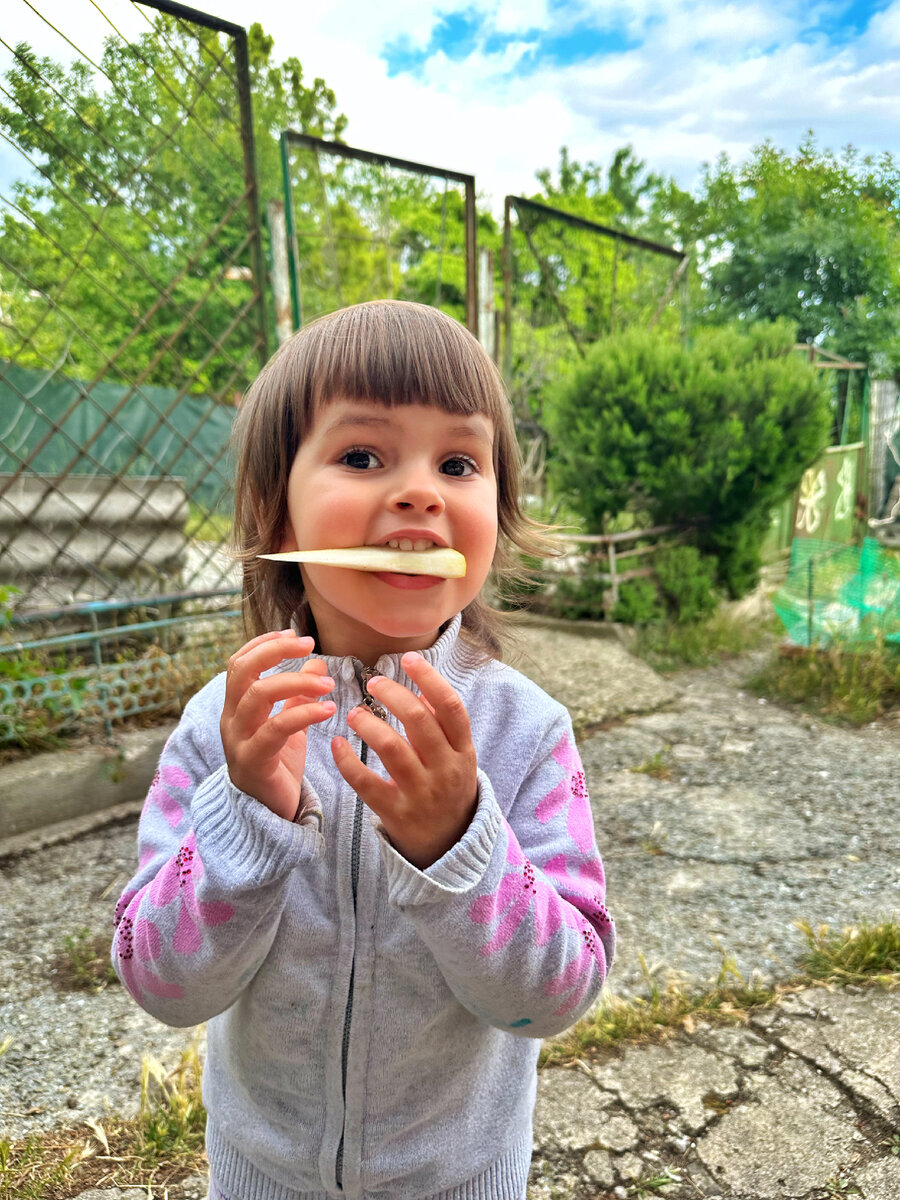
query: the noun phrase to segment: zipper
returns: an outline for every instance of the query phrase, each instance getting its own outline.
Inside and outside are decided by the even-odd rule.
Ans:
[[[363,818],[363,802],[357,794],[354,814],[351,847],[350,881],[355,924],[358,888]],[[343,1028],[341,1058],[342,1084],[342,1098],[346,1121],[346,1096],[347,1070],[353,1002],[353,991],[355,971],[355,960],[351,964],[351,972]],[[381,719],[386,719],[387,713],[368,692],[368,681],[379,672],[375,668],[358,666],[357,677],[362,693],[362,703]],[[338,1188],[342,1188],[344,1133],[343,1128],[336,1156],[336,1181]],[[361,740],[360,760],[363,765],[367,765],[368,745]]]

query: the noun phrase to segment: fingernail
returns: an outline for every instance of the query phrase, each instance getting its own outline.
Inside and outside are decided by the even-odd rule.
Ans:
[[[329,686],[330,687],[334,687],[335,681],[331,676],[326,675],[324,676],[319,676],[318,678],[321,683]]]
[[[381,676],[375,676],[368,680],[367,687],[370,690],[373,684],[379,685],[385,677]]]

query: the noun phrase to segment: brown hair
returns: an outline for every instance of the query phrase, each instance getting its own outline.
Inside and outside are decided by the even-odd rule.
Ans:
[[[526,517],[520,505],[521,462],[511,406],[497,368],[475,338],[460,323],[436,309],[415,303],[382,299],[345,308],[310,323],[281,346],[257,378],[240,407],[233,434],[237,463],[235,494],[235,555],[243,563],[243,615],[248,636],[284,626],[293,618],[304,631],[310,624],[301,575],[293,565],[261,560],[257,556],[279,548],[288,517],[287,484],[296,453],[322,406],[339,397],[372,400],[389,406],[421,403],[459,414],[481,413],[494,422],[494,465],[498,486],[498,544],[492,571],[500,591],[505,580],[522,578],[521,553],[543,557],[555,550],[546,527]],[[464,609],[462,621],[468,636],[491,655],[498,655],[505,616],[479,596]]]

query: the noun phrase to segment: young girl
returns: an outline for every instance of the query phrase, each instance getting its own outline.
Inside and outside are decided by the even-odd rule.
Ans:
[[[519,510],[517,450],[510,408],[494,364],[461,325],[432,308],[399,302],[374,302],[339,311],[303,329],[278,351],[249,393],[237,419],[236,533],[243,561],[245,617],[251,639],[188,705],[162,756],[139,826],[140,868],[116,906],[115,966],[137,1003],[171,1026],[209,1022],[204,1084],[211,1197],[227,1200],[324,1200],[328,1197],[521,1200],[529,1171],[539,1038],[561,1032],[596,1000],[612,957],[614,941],[585,784],[567,710],[497,658],[497,614],[479,597],[490,568],[501,574],[516,550],[540,551],[542,531]],[[364,546],[423,550],[434,545],[459,550],[468,564],[462,579],[261,560],[262,553]]]

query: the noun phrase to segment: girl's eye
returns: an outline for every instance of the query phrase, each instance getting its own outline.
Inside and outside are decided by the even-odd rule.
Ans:
[[[474,460],[466,456],[454,456],[444,461],[441,467],[442,472],[453,477],[467,477],[477,471],[477,465]]]
[[[339,459],[341,463],[356,470],[370,470],[383,464],[372,451],[360,448],[354,448],[345,452]]]

